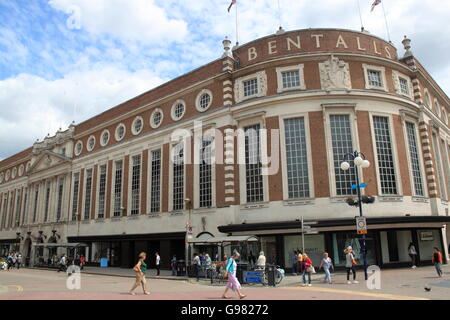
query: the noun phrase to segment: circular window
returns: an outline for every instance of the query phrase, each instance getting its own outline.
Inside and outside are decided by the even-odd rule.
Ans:
[[[152,128],[157,128],[161,125],[163,118],[163,113],[161,109],[159,108],[158,108],[154,110],[150,118],[150,124]]]
[[[83,148],[83,144],[82,141],[78,141],[75,146],[75,155],[77,156],[81,154]]]
[[[18,171],[20,177],[21,176],[22,176],[24,172],[24,165],[23,164],[19,166],[19,173]]]
[[[87,143],[87,149],[88,151],[92,151],[94,149],[96,141],[95,136],[90,136]]]
[[[8,181],[10,177],[10,170],[7,170],[5,176],[5,181]]]
[[[183,116],[185,112],[185,105],[184,101],[178,99],[172,107],[172,110],[171,115],[173,120],[176,121],[180,120]]]
[[[16,178],[17,172],[17,168],[16,167],[12,169],[12,179]]]
[[[196,101],[196,107],[198,111],[203,112],[205,111],[211,106],[212,102],[212,94],[210,90],[203,89],[198,95]]]
[[[116,141],[121,141],[124,137],[126,132],[126,128],[124,124],[122,123],[118,125],[116,129],[115,136]]]
[[[110,136],[110,134],[108,130],[104,130],[101,135],[100,141],[100,145],[104,147],[105,146],[108,144]]]
[[[3,183],[4,181],[4,173],[1,173],[0,176],[0,183]]]
[[[142,131],[143,127],[143,121],[142,117],[138,116],[139,117],[136,117],[132,124],[132,131],[133,135],[137,135]]]

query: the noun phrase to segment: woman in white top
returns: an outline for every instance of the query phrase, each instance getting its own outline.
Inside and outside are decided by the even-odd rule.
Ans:
[[[266,256],[265,258],[264,253],[262,250],[259,254],[259,255],[256,265],[257,263],[257,268],[260,269],[265,269],[266,263]]]

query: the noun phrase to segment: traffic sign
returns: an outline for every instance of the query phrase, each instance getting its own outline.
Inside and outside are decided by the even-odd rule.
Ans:
[[[367,234],[367,222],[365,217],[356,217],[356,221],[357,233],[360,234]]]

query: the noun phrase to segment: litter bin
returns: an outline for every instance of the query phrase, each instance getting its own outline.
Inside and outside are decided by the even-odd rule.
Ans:
[[[185,262],[184,260],[180,260],[178,261],[177,262],[177,267],[176,265],[177,272],[177,276],[185,276],[186,274],[186,269]]]
[[[236,276],[238,280],[240,283],[244,283],[244,271],[247,271],[248,269],[248,264],[246,263],[240,263],[238,264],[237,265]]]
[[[267,269],[268,285],[268,286],[272,286],[274,287],[276,286],[275,277],[276,270],[276,266],[271,264],[267,264],[266,269]]]

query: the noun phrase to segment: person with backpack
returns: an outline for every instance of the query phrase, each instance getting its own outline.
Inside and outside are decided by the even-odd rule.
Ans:
[[[357,285],[358,281],[356,281],[356,271],[355,267],[357,263],[351,246],[348,246],[344,251],[346,259],[346,263],[347,277],[347,284],[351,284],[350,278],[350,274],[352,271],[353,275],[353,283]]]
[[[408,255],[410,256],[412,263],[412,269],[413,269],[417,268],[416,263],[417,252],[415,247],[413,243],[414,242],[410,242],[409,246],[408,247]]]
[[[307,286],[311,287],[312,286],[311,281],[311,274],[314,273],[315,273],[314,267],[312,261],[307,255],[305,252],[302,256],[302,267],[303,271],[302,274],[303,282],[303,286]],[[308,282],[307,284],[306,278],[306,274],[308,277]]]
[[[323,258],[320,264],[319,269],[319,270],[323,267],[325,274],[324,283],[332,284],[331,276],[331,272],[330,271],[331,267],[334,271],[334,267],[332,261],[327,252],[326,251],[323,255]]]
[[[434,265],[436,270],[439,277],[442,277],[443,273],[441,266],[443,261],[442,257],[442,253],[440,251],[437,247],[434,247],[433,252],[432,258],[432,262]]]

